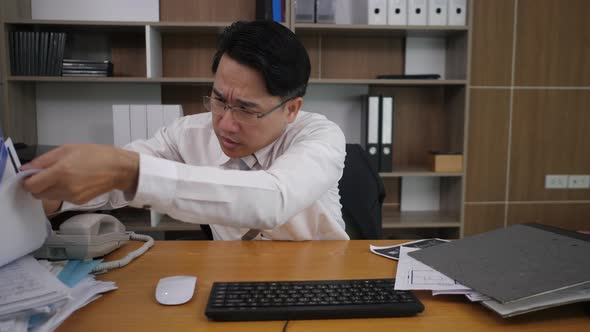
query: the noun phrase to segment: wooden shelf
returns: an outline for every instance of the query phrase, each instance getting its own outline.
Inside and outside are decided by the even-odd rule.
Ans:
[[[143,77],[74,77],[52,76],[10,76],[6,79],[10,82],[54,82],[58,83],[61,82],[65,83],[70,82],[77,82],[100,83],[159,83],[159,81]]]
[[[457,86],[465,86],[468,82],[465,80],[437,80],[423,79],[421,80],[389,79],[319,79],[310,79],[309,84],[339,84],[348,85],[352,84],[365,85],[373,85],[396,86],[450,86],[448,85]]]
[[[7,80],[10,82],[46,82],[65,83],[69,82],[104,83],[155,83],[178,84],[209,84],[213,82],[213,78],[157,78],[135,77],[74,77],[52,76],[9,76]]]
[[[296,32],[300,32],[305,33],[309,32],[316,33],[337,33],[358,34],[390,34],[400,36],[444,36],[468,31],[468,26],[428,26],[384,25],[345,24],[325,24],[303,23],[297,23],[294,27]]]
[[[402,212],[396,211],[388,211],[384,210],[384,214],[382,220],[382,226],[384,229],[401,228],[459,228],[461,223],[460,222],[459,217],[452,216],[445,212],[437,211]]]
[[[83,26],[140,26],[151,25],[158,22],[141,22],[119,21],[103,21],[61,20],[49,20],[27,19],[20,20],[8,20],[3,23],[10,25],[60,25]]]
[[[163,32],[174,32],[193,31],[197,30],[199,31],[217,33],[222,31],[225,27],[229,26],[233,22],[157,22],[149,25],[158,29]]]
[[[9,76],[6,80],[11,81],[44,82],[121,82],[146,83],[190,84],[193,83],[211,83],[214,81],[212,77],[162,77],[155,78],[137,77],[75,77],[53,76]],[[462,86],[466,84],[466,80],[391,80],[369,79],[365,80],[361,79],[310,79],[309,84],[325,84],[348,85],[354,84],[363,85],[407,86]]]
[[[464,172],[457,173],[451,172],[453,173],[441,172],[434,172],[427,169],[419,168],[413,169],[405,169],[397,170],[393,172],[383,172],[379,173],[381,177],[386,178],[391,178],[412,176],[413,177],[460,177],[464,176]]]

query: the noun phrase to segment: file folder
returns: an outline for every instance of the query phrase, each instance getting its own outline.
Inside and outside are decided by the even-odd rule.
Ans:
[[[373,25],[387,25],[387,0],[368,0],[368,24]]]
[[[427,0],[408,0],[408,25],[427,25]]]
[[[335,24],[335,5],[334,0],[316,0],[316,17],[315,19],[316,23],[325,24]]]
[[[388,0],[388,12],[387,23],[390,25],[407,25],[407,0]]]
[[[590,264],[588,264],[588,253],[590,253],[590,236],[561,229],[537,224],[518,224],[509,227],[471,236],[411,253],[411,256],[460,283],[502,303],[508,303],[524,300],[534,300],[534,297],[590,284]]]
[[[169,126],[173,124],[177,119],[183,116],[183,112],[182,105],[162,105],[163,109],[163,112],[164,126]]]
[[[367,127],[366,132],[366,149],[368,153],[371,166],[377,171],[379,170],[380,162],[379,160],[380,156],[380,144],[379,140],[380,122],[380,111],[381,97],[373,95],[366,97],[366,110],[367,108],[366,117],[367,117],[366,122]]]
[[[467,4],[467,0],[449,0],[448,11],[449,9],[448,16],[448,25],[459,26],[466,25]]]
[[[315,17],[315,0],[297,0],[295,3],[295,19],[296,23],[314,23]]]
[[[381,103],[381,123],[380,121],[381,128],[380,163],[379,172],[391,172],[393,167],[393,128],[394,124],[393,111],[393,97],[389,96],[383,96]]]
[[[117,147],[122,147],[131,142],[130,127],[130,116],[129,105],[112,105],[113,117],[113,123],[114,145]]]
[[[272,0],[272,16],[274,21],[279,23],[283,21],[282,15],[282,11],[283,1],[281,0]]]
[[[273,15],[272,0],[256,0],[255,15],[256,20],[271,20],[273,19]]]
[[[338,0],[334,2],[334,20],[336,24],[367,24],[368,20],[367,13],[368,1],[348,0]]]
[[[448,9],[448,0],[429,0],[428,7],[428,25],[447,25]]]
[[[164,118],[163,109],[162,105],[146,105],[147,125],[147,138],[153,137],[160,128],[164,126]]]
[[[147,137],[147,124],[146,105],[130,105],[130,131],[131,141],[140,140],[145,140]]]

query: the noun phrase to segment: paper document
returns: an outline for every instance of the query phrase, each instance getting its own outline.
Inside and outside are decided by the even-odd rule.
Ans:
[[[586,301],[590,300],[590,283],[573,288],[554,292],[537,296],[527,298],[503,304],[492,299],[481,301],[482,304],[492,310],[504,317],[509,317],[554,306]]]
[[[397,260],[399,259],[399,247],[404,246],[414,248],[419,248],[421,249],[436,245],[443,243],[450,242],[447,240],[436,238],[432,239],[426,239],[414,241],[392,246],[376,246],[370,245],[370,250],[374,253],[381,256],[392,259]]]
[[[69,289],[45,268],[30,256],[26,256],[18,260],[0,268],[0,319],[11,318],[20,313],[24,313],[68,299],[69,293]]]
[[[42,331],[52,331],[55,329],[69,317],[72,313],[101,297],[101,293],[107,292],[118,288],[117,287],[114,282],[110,282],[96,281],[93,275],[87,275],[71,289],[71,299],[70,299],[54,313],[40,317],[32,322],[29,326],[31,332]]]
[[[411,248],[402,246],[400,249],[400,256],[396,276],[395,289],[398,290],[469,290],[471,289],[442,274],[409,256],[408,253],[413,251],[420,250],[419,248]]]
[[[22,182],[25,177],[34,173],[36,171],[26,171],[17,174],[10,178],[4,180],[0,185],[0,213],[2,220],[2,230],[0,233],[0,267],[35,250],[42,246],[48,234],[47,227],[47,219],[43,210],[41,201],[34,198],[30,193],[25,191],[22,186]]]

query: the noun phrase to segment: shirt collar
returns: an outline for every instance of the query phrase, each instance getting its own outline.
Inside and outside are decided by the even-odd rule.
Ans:
[[[268,145],[260,149],[251,155],[246,156],[241,158],[246,164],[250,168],[254,167],[256,163],[260,164],[263,169],[267,169],[270,167],[271,157],[271,153],[275,144],[276,144],[280,137]],[[223,150],[221,149],[219,141],[213,130],[211,130],[211,136],[209,144],[209,151],[213,151],[217,154],[213,157],[216,165],[221,166],[227,163],[231,158],[224,154]]]
[[[270,167],[271,155],[272,150],[278,139],[277,139],[270,144],[255,152],[253,155],[256,159],[263,169],[267,169]]]

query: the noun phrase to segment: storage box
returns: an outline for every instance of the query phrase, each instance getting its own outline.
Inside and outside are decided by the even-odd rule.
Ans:
[[[32,19],[45,20],[64,20],[87,21],[124,21],[155,22],[159,22],[159,0],[103,0],[99,1],[93,0],[31,0],[31,13]]]
[[[431,158],[432,162],[432,170],[435,172],[463,172],[463,154],[459,153],[450,153],[432,152]]]

